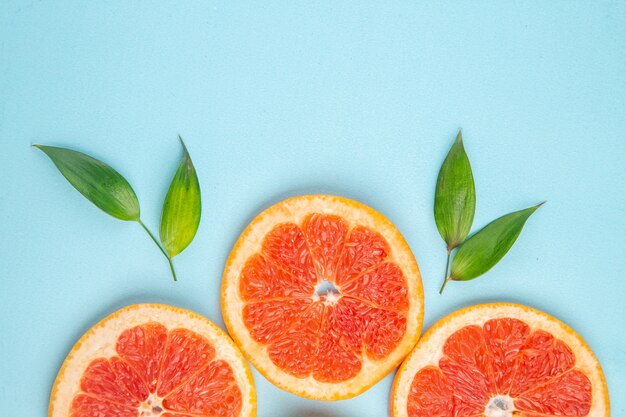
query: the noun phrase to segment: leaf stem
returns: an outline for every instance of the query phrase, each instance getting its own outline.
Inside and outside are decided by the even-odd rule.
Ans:
[[[143,228],[163,254],[167,260],[169,264],[172,274],[174,281],[177,281],[177,278],[173,264],[172,259],[169,254],[165,251],[153,234],[141,220],[142,219],[137,219],[137,221],[142,228]]]
[[[443,292],[445,287],[450,280],[451,278],[448,274],[450,261],[451,253],[451,249],[448,249],[446,264],[445,277],[444,281],[439,292],[441,295]]]
[[[171,257],[167,257],[169,265],[171,270],[172,276],[174,281],[177,281],[177,278],[173,263]]]

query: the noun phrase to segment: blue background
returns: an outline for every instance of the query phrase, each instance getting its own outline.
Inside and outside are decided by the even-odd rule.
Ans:
[[[146,301],[170,303],[200,312],[223,327],[219,304],[220,278],[225,259],[240,232],[258,211],[288,196],[309,193],[332,193],[359,200],[386,214],[406,236],[420,264],[425,288],[426,328],[446,314],[469,304],[500,300],[521,302],[555,315],[579,331],[599,357],[609,382],[615,416],[626,414],[626,264],[624,255],[626,184],[626,3],[618,1],[436,2],[426,6],[409,2],[273,3],[113,1],[105,2],[3,1],[0,5],[0,286],[0,415],[44,416],[51,384],[62,361],[77,338],[100,318],[127,304]],[[175,260],[181,282],[173,283],[162,255],[136,224],[118,221],[100,212],[73,190],[32,143],[63,145],[88,152],[117,168],[135,186],[145,223],[157,230],[162,200],[181,154],[176,134],[183,135],[198,170],[203,196],[202,222],[194,243]],[[487,275],[469,283],[451,283],[442,297],[437,294],[444,273],[445,251],[431,214],[437,171],[456,133],[462,126],[477,185],[477,209],[474,230],[500,215],[547,199],[548,203],[531,218],[513,250]],[[259,416],[373,417],[386,415],[392,375],[354,400],[332,403],[313,402],[279,391],[256,372]]]

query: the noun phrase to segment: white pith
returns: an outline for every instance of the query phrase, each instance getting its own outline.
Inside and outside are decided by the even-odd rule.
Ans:
[[[451,314],[438,322],[424,334],[413,351],[407,357],[398,372],[395,379],[391,397],[391,409],[393,417],[408,417],[407,406],[408,395],[413,378],[417,371],[427,366],[438,366],[440,360],[443,355],[443,346],[448,337],[456,331],[468,325],[477,325],[481,326],[487,321],[491,319],[508,317],[518,319],[529,325],[531,331],[544,330],[566,343],[574,353],[576,360],[574,368],[579,370],[586,374],[592,382],[592,403],[590,411],[587,417],[606,417],[610,416],[610,410],[606,383],[601,367],[592,351],[576,333],[562,322],[542,312],[525,306],[505,303],[494,303],[468,307]]]
[[[319,301],[323,301],[326,306],[330,306],[335,305],[342,296],[341,292],[339,287],[325,279],[319,279],[319,283],[315,286],[314,291],[310,299],[315,302]]]
[[[339,197],[319,195],[292,198],[272,207],[259,215],[245,230],[238,241],[226,265],[222,285],[222,310],[229,331],[246,356],[265,377],[281,388],[304,397],[322,400],[330,400],[348,398],[358,394],[376,382],[392,370],[402,359],[415,343],[421,329],[423,313],[423,294],[420,274],[414,257],[400,233],[389,221],[368,207]],[[243,321],[242,312],[245,304],[239,297],[239,277],[248,257],[260,251],[262,242],[266,234],[278,224],[287,222],[301,225],[309,213],[332,214],[340,216],[349,223],[350,229],[358,225],[367,227],[380,233],[387,241],[392,249],[388,259],[400,266],[407,283],[410,302],[410,307],[406,313],[407,323],[407,330],[397,347],[385,359],[378,361],[363,357],[361,371],[353,378],[337,384],[321,382],[312,377],[300,378],[290,375],[274,364],[269,357],[266,346],[253,340]],[[312,300],[323,300],[330,305],[336,302],[340,294],[312,294]]]
[[[157,304],[142,304],[127,307],[107,317],[87,332],[77,343],[67,357],[55,382],[51,396],[49,410],[49,417],[69,417],[73,397],[80,392],[80,380],[87,366],[96,358],[109,358],[117,355],[115,347],[119,335],[126,329],[150,322],[158,322],[168,329],[185,328],[203,336],[210,341],[216,352],[215,360],[223,360],[229,363],[242,394],[242,409],[239,417],[253,417],[256,413],[256,395],[250,370],[242,355],[227,335],[208,319],[190,311]],[[154,395],[150,397],[152,404],[160,406],[160,398]],[[156,417],[161,413],[152,413],[145,416]],[[146,401],[143,407],[147,412],[149,405]]]
[[[506,395],[499,395],[490,399],[485,409],[484,413],[486,417],[513,417],[513,411],[515,410],[513,400],[510,396]]]
[[[150,393],[148,397],[145,401],[140,404],[139,409],[139,417],[157,417],[162,415],[165,411],[163,410],[162,403],[163,399],[159,397],[156,393]]]

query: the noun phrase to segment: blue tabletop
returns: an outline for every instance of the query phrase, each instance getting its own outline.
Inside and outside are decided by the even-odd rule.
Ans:
[[[334,193],[364,202],[388,216],[404,234],[419,261],[425,288],[425,327],[464,305],[501,300],[522,303],[547,311],[575,328],[596,352],[607,377],[615,416],[626,415],[626,265],[623,240],[626,235],[626,3],[618,1],[436,2],[424,6],[410,2],[269,2],[187,1],[183,2],[123,1],[93,2],[4,1],[0,3],[0,327],[0,415],[32,417],[45,415],[50,388],[60,364],[77,338],[100,318],[127,304],[147,301],[168,303],[200,312],[224,328],[219,303],[220,278],[227,255],[242,229],[261,209],[288,196],[309,193]],[[66,183],[43,154],[29,146],[33,143],[56,144],[89,152],[116,167],[137,190],[145,223],[156,229],[165,192],[180,157],[179,133],[184,137],[198,171],[203,197],[202,221],[195,242],[175,260],[180,282],[172,283],[166,263],[138,225],[112,219],[95,208]],[[487,275],[469,283],[451,283],[442,297],[437,292],[444,274],[445,250],[431,213],[437,171],[458,129],[462,127],[477,186],[477,210],[474,229],[505,213],[548,200],[530,220],[512,251]],[[386,415],[392,375],[353,400],[329,403],[306,400],[277,389],[256,372],[259,417],[376,417]]]

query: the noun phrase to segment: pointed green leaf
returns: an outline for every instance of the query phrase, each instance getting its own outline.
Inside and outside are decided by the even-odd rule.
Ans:
[[[483,274],[496,265],[512,246],[521,232],[527,220],[542,204],[522,210],[510,213],[495,220],[476,233],[463,243],[458,250],[452,263],[451,280],[471,280]]]
[[[109,215],[122,220],[138,220],[140,213],[139,203],[134,191],[125,178],[110,166],[94,158],[83,153],[64,148],[40,145],[32,145],[45,153],[53,162],[61,173],[70,183],[76,189],[94,204]]]
[[[197,231],[199,225],[201,212],[201,200],[200,189],[196,171],[186,148],[182,140],[179,136],[183,149],[183,157],[172,181],[164,202],[160,228],[160,237],[164,247],[172,258],[183,251],[192,241]]]
[[[434,211],[436,224],[440,234],[446,243],[449,251],[460,245],[468,235],[473,221],[476,203],[475,188],[471,166],[463,145],[461,132],[459,131],[456,139],[443,163],[438,176],[436,188]]]

